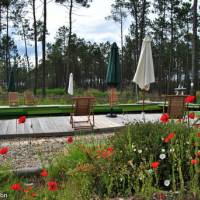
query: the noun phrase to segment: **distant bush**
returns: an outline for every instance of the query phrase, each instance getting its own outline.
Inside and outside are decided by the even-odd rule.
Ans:
[[[52,95],[50,96],[55,95],[62,95],[66,94],[66,92],[64,88],[55,88],[51,89],[46,89],[46,95]],[[42,95],[42,89],[37,89],[37,93],[38,95]]]

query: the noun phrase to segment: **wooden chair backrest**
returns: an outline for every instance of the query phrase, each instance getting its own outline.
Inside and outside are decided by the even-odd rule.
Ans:
[[[11,106],[15,106],[19,104],[19,102],[18,93],[16,92],[10,92],[8,93],[9,105]]]
[[[35,103],[35,99],[33,94],[34,93],[30,91],[26,91],[25,93],[24,91],[24,95],[25,105],[34,105]]]
[[[167,113],[169,114],[170,118],[179,119],[183,118],[184,117],[185,109],[186,111],[185,102],[185,97],[187,96],[183,95],[169,95],[168,97],[167,95],[168,102],[168,106]]]
[[[74,115],[77,116],[86,116],[91,114],[93,103],[94,105],[95,99],[94,97],[74,97],[73,99],[73,103]]]

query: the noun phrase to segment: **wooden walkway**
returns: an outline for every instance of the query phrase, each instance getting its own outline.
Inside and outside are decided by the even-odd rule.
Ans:
[[[35,137],[43,137],[73,135],[81,131],[73,130],[69,122],[70,119],[69,116],[57,116],[55,117],[47,117],[27,118],[24,124],[17,124],[17,119],[4,120],[0,120],[0,139],[8,138],[12,138]],[[142,119],[141,114],[127,114],[123,115],[119,115],[115,118],[110,118],[105,115],[95,115],[95,126],[93,132],[110,132],[120,128],[124,127],[126,123],[130,122],[141,121]],[[145,121],[155,121],[159,120],[160,114],[145,114]],[[85,130],[80,133],[88,133],[92,131]]]

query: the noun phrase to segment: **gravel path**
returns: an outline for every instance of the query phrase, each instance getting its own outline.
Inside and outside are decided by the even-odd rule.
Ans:
[[[6,162],[10,163],[12,169],[28,168],[37,167],[41,167],[43,162],[44,166],[50,164],[55,155],[62,152],[65,148],[68,145],[66,141],[66,137],[55,137],[51,138],[37,138],[19,139],[1,140],[0,143],[0,148],[5,146],[9,147],[9,149],[8,153],[4,156],[0,155],[0,165],[1,165]],[[74,141],[88,141],[86,142],[93,141],[99,141],[105,139],[115,134],[113,133],[107,133],[105,134],[86,135],[82,136],[75,136],[73,137]]]

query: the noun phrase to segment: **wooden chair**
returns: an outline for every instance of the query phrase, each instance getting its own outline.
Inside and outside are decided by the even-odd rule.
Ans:
[[[9,92],[8,94],[9,106],[18,106],[19,104],[19,100],[18,93],[16,92]]]
[[[36,104],[36,100],[35,100],[33,92],[29,91],[25,91],[24,94],[24,104],[27,105],[35,105]]]
[[[167,109],[167,113],[168,113],[171,119],[183,119],[185,116],[186,107],[185,103],[185,99],[186,95],[168,95],[167,94],[166,99],[168,103]],[[166,105],[166,100],[165,103]],[[166,106],[165,104],[164,106]]]
[[[76,97],[72,98],[73,102],[72,107],[72,113],[70,113],[70,123],[74,129],[93,129],[94,125],[95,125],[94,120],[93,106],[95,101],[95,98],[93,97],[89,97],[90,96],[86,97]],[[80,116],[85,116],[86,118],[86,120],[80,119],[80,117],[83,118]],[[79,120],[74,121],[77,116],[79,119]],[[92,116],[92,121],[91,119]]]

